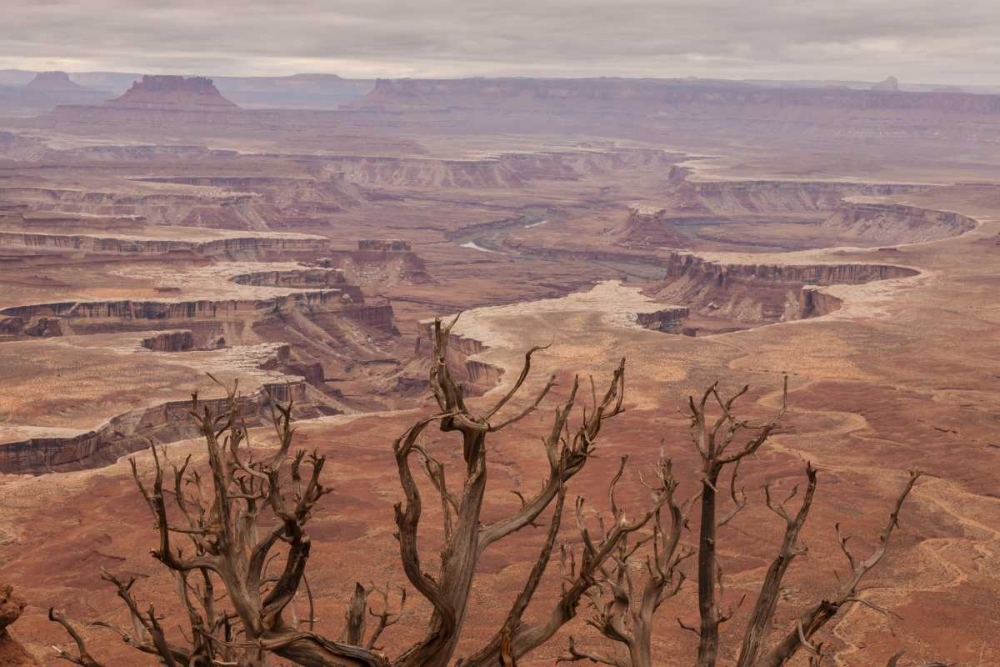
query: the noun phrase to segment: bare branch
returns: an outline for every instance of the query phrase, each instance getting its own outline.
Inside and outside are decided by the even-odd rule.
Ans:
[[[820,601],[807,609],[800,615],[795,628],[780,639],[755,663],[755,667],[782,667],[818,632],[837,614],[841,607],[856,599],[859,586],[867,573],[879,564],[885,554],[894,529],[898,526],[899,514],[905,501],[909,495],[920,476],[919,470],[912,470],[903,489],[896,499],[888,520],[880,534],[878,544],[872,553],[865,560],[857,562],[848,580],[843,583],[840,589],[832,599]]]
[[[70,663],[84,667],[104,667],[104,665],[95,660],[88,652],[85,641],[79,632],[67,618],[60,612],[53,608],[49,608],[48,615],[49,620],[57,623],[63,627],[75,643],[77,650],[76,656],[58,647],[54,647],[57,653],[57,657]]]

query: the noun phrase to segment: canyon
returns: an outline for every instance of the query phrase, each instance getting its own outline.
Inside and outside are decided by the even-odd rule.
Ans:
[[[871,600],[899,614],[889,617],[858,607],[838,618],[825,640],[855,664],[882,664],[903,647],[908,659],[985,665],[1000,661],[989,614],[1000,598],[997,413],[1000,258],[1000,96],[958,91],[916,91],[898,84],[858,87],[688,80],[572,79],[347,80],[328,76],[221,78],[73,73],[0,77],[0,553],[4,577],[29,602],[12,633],[42,665],[56,665],[45,607],[55,605],[78,619],[94,619],[115,607],[100,568],[136,575],[143,602],[168,596],[174,585],[147,556],[155,538],[132,485],[129,456],[145,475],[153,442],[174,462],[205,463],[189,413],[192,395],[215,407],[235,382],[254,448],[273,447],[268,421],[273,403],[293,402],[297,445],[330,457],[324,473],[333,492],[311,526],[310,580],[319,619],[335,624],[356,580],[401,584],[391,518],[399,493],[391,441],[436,408],[428,384],[434,318],[454,320],[447,361],[471,406],[500,398],[515,380],[526,350],[538,345],[525,395],[557,382],[541,411],[565,398],[575,376],[598,383],[626,357],[626,411],[602,433],[602,449],[568,491],[598,502],[619,455],[631,457],[622,502],[638,509],[649,502],[638,476],[663,447],[673,458],[685,493],[699,482],[680,407],[716,380],[728,390],[750,383],[746,409],[754,416],[773,413],[788,377],[788,423],[747,474],[747,524],[726,529],[725,565],[732,595],[752,594],[781,534],[758,491],[765,483],[791,489],[807,460],[820,470],[822,498],[807,531],[810,565],[789,574],[784,624],[797,603],[836,586],[837,520],[859,535],[877,532],[887,498],[911,465],[924,469]],[[487,551],[467,622],[472,635],[494,626],[545,536],[528,526],[512,540]],[[531,490],[546,464],[535,449],[545,421],[532,415],[497,442],[490,476],[502,488]],[[91,648],[115,664],[141,664],[115,635],[86,627]],[[689,650],[693,641],[666,619],[652,641],[665,656]],[[524,660],[524,667],[550,666],[566,645],[562,638]],[[422,608],[390,631],[405,643],[418,629]],[[496,512],[517,510],[517,495],[503,493]],[[45,106],[14,105],[44,92]]]

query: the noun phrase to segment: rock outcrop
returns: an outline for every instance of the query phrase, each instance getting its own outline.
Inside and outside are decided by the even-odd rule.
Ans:
[[[690,314],[690,309],[686,307],[672,307],[649,313],[637,313],[637,323],[645,328],[666,333],[679,333],[683,330],[684,323]]]
[[[38,667],[38,663],[9,632],[9,628],[20,616],[27,605],[25,600],[13,592],[13,588],[9,585],[0,585],[0,667]]]
[[[141,343],[142,346],[154,352],[178,352],[187,351],[195,349],[195,340],[194,333],[189,330],[183,330],[179,331],[173,331],[163,332],[151,337],[143,339]]]
[[[203,112],[232,112],[240,110],[237,105],[223,97],[210,79],[203,77],[190,77],[167,75],[146,75],[141,80],[134,82],[127,92],[119,97],[106,103],[107,108],[122,110]]]
[[[407,241],[390,239],[386,240],[380,239],[364,239],[358,241],[358,249],[362,251],[401,252],[408,252],[412,250],[411,242]]]
[[[689,247],[691,241],[678,231],[678,225],[684,223],[689,217],[680,217],[672,215],[665,209],[654,209],[638,207],[630,207],[622,232],[622,236],[628,243],[645,246],[668,247],[679,249]]]

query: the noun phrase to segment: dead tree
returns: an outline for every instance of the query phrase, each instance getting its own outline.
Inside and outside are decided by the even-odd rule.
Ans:
[[[566,662],[583,660],[617,666],[650,667],[654,664],[651,643],[653,616],[663,603],[679,591],[686,576],[678,569],[682,562],[694,554],[694,550],[681,547],[682,530],[687,526],[687,514],[694,499],[682,504],[675,500],[676,483],[669,460],[661,460],[655,469],[656,485],[651,487],[658,501],[652,524],[652,532],[632,542],[627,538],[622,540],[608,566],[602,568],[588,596],[595,613],[589,624],[624,649],[627,659],[621,659],[614,655],[581,648],[570,636],[568,653],[560,659]],[[644,548],[647,553],[636,568],[637,554]],[[644,579],[640,585],[638,573],[643,572]],[[617,507],[612,495],[612,507]]]
[[[528,379],[535,347],[526,354],[522,370],[510,389],[488,409],[477,413],[467,406],[462,385],[454,380],[446,360],[450,328],[436,321],[430,384],[439,409],[412,426],[392,444],[404,498],[394,509],[402,568],[412,587],[432,605],[427,633],[419,642],[389,659],[377,645],[384,630],[398,621],[407,595],[392,603],[388,591],[357,586],[345,612],[345,627],[337,641],[316,632],[306,571],[311,544],[305,528],[319,500],[330,491],[321,481],[326,458],[315,453],[292,452],[291,406],[273,405],[272,419],[279,444],[275,451],[252,448],[240,412],[236,387],[229,391],[225,410],[216,415],[194,397],[192,413],[206,442],[209,474],[203,477],[189,456],[181,465],[171,465],[160,448],[150,446],[154,464],[152,485],[145,483],[134,458],[131,462],[134,481],[150,509],[160,539],[153,555],[177,580],[178,599],[186,614],[184,642],[171,641],[163,631],[164,619],[152,605],[144,610],[133,593],[134,582],[103,573],[129,611],[131,629],[99,623],[116,631],[127,644],[167,665],[263,667],[271,655],[305,667],[363,666],[442,667],[451,662],[462,630],[475,574],[482,554],[493,544],[533,524],[551,508],[548,532],[534,567],[496,635],[466,661],[466,665],[509,665],[549,639],[576,614],[577,604],[596,582],[604,563],[618,551],[620,542],[646,525],[669,496],[655,495],[653,507],[631,522],[613,500],[625,463],[611,482],[612,523],[594,535],[586,524],[582,498],[576,502],[576,520],[582,544],[580,554],[563,545],[559,550],[565,580],[560,597],[545,623],[534,625],[521,621],[557,548],[568,483],[592,457],[604,422],[623,411],[624,361],[617,367],[605,392],[599,395],[591,382],[592,403],[582,409],[578,425],[570,424],[581,393],[579,379],[575,379],[566,401],[557,407],[542,445],[549,469],[540,490],[510,515],[486,524],[481,520],[487,487],[487,438],[534,413],[556,383],[551,377],[527,405],[513,410],[511,404]],[[417,540],[424,506],[414,469],[427,477],[440,502],[444,539],[435,573],[428,572]],[[446,467],[421,444],[421,435],[435,422],[443,433],[456,435],[462,462],[455,485],[446,476]],[[102,667],[88,652],[82,634],[55,609],[50,617],[68,631],[78,650],[59,652],[61,658],[86,667]],[[308,602],[308,617],[300,620],[295,612],[295,597],[304,592]],[[369,601],[381,597],[378,611]]]
[[[621,667],[648,667],[653,664],[650,644],[653,616],[663,601],[675,595],[684,579],[677,566],[692,554],[696,554],[699,627],[690,627],[677,618],[680,627],[698,636],[697,667],[715,667],[719,662],[720,626],[732,618],[735,609],[722,610],[723,572],[718,556],[718,529],[731,521],[747,504],[746,494],[737,488],[741,461],[756,454],[778,427],[786,409],[787,377],[779,410],[772,419],[757,426],[734,415],[733,406],[749,387],[724,400],[715,384],[688,404],[692,442],[701,462],[700,491],[682,505],[673,500],[675,485],[668,462],[659,463],[659,488],[669,489],[665,506],[670,512],[656,518],[643,563],[637,562],[645,552],[624,543],[596,588],[592,599],[595,614],[589,624],[623,650],[610,653],[583,648],[572,638],[561,662],[587,661]],[[784,577],[795,558],[807,551],[798,540],[814,500],[818,472],[809,464],[805,472],[807,484],[797,511],[787,507],[798,494],[798,486],[782,501],[775,500],[769,487],[764,488],[766,506],[784,522],[785,530],[780,549],[768,569],[745,629],[735,667],[781,667],[801,651],[807,652],[817,666],[822,655],[821,645],[813,643],[815,635],[845,606],[856,602],[878,608],[860,597],[862,579],[883,559],[903,504],[920,474],[914,470],[895,502],[876,548],[863,559],[855,555],[837,526],[838,537],[850,570],[835,594],[804,609],[794,626],[772,638],[772,627]],[[685,549],[680,543],[681,530],[687,523],[688,509],[695,503],[701,505],[697,549]],[[726,493],[720,489],[727,468],[731,468],[727,492],[732,505],[724,514],[719,506]],[[636,583],[636,571],[646,570],[644,585]],[[711,404],[717,406],[716,415],[711,415]],[[898,664],[898,655],[889,666]]]
[[[105,571],[103,578],[113,585],[129,613],[131,628],[121,628],[103,621],[96,624],[115,630],[126,644],[170,667],[208,667],[220,665],[263,667],[271,654],[308,667],[357,666],[381,667],[390,663],[371,648],[384,626],[393,623],[397,616],[386,610],[370,640],[353,631],[346,641],[334,641],[313,632],[312,602],[304,572],[312,545],[305,529],[318,501],[330,491],[320,481],[326,458],[303,451],[292,453],[291,405],[272,404],[272,418],[278,441],[277,450],[254,449],[249,443],[247,429],[241,417],[238,393],[233,386],[219,415],[193,398],[192,412],[207,446],[208,476],[203,476],[188,457],[179,465],[170,465],[158,447],[150,446],[154,464],[152,485],[145,483],[134,458],[130,461],[134,481],[150,509],[158,535],[158,545],[151,553],[176,579],[179,602],[186,614],[183,644],[168,639],[163,629],[164,619],[151,604],[144,610],[133,593],[135,579],[123,580]],[[50,618],[64,626],[77,644],[77,655],[62,650],[59,657],[84,667],[101,667],[88,652],[81,635],[58,611],[50,610]],[[298,620],[293,603],[301,589],[309,598],[309,617]]]
[[[555,384],[551,377],[527,406],[506,417],[502,414],[528,378],[533,354],[541,348],[533,348],[526,354],[521,373],[508,391],[488,409],[475,414],[466,404],[462,388],[453,378],[445,357],[451,328],[438,321],[434,323],[435,349],[430,384],[440,412],[415,424],[393,445],[405,500],[395,508],[403,571],[414,588],[429,601],[433,609],[426,636],[392,662],[401,667],[443,667],[451,663],[465,620],[473,579],[481,555],[493,544],[534,523],[546,509],[555,504],[547,538],[529,578],[495,637],[465,663],[473,665],[501,665],[505,650],[513,661],[542,644],[575,614],[575,608],[601,561],[609,556],[621,538],[645,522],[629,523],[623,513],[616,513],[613,526],[599,542],[592,541],[580,518],[580,529],[585,539],[583,560],[546,625],[527,628],[520,619],[533,596],[553,550],[560,524],[566,484],[580,471],[593,454],[604,421],[622,413],[624,394],[624,360],[620,363],[601,399],[594,390],[591,409],[584,408],[579,426],[572,428],[569,422],[579,393],[579,379],[574,380],[568,399],[556,409],[547,435],[542,441],[549,469],[539,492],[530,498],[524,498],[519,511],[487,524],[481,521],[487,482],[487,438],[526,417],[536,409]],[[425,571],[417,539],[423,504],[411,467],[416,457],[440,496],[444,526],[444,543],[436,576]],[[457,495],[447,483],[443,464],[418,445],[419,437],[429,424],[437,422],[442,432],[456,434],[461,440],[462,463]]]
[[[251,448],[235,386],[228,394],[224,409],[217,415],[194,399],[192,412],[206,443],[208,475],[203,475],[189,456],[179,465],[171,464],[162,450],[152,445],[153,479],[148,485],[132,458],[133,477],[152,514],[159,538],[152,555],[174,576],[185,617],[181,643],[164,632],[165,618],[150,604],[144,609],[133,593],[134,581],[103,573],[129,612],[131,628],[98,623],[117,632],[126,644],[170,667],[265,667],[271,655],[303,667],[445,667],[452,664],[467,615],[470,595],[480,559],[490,546],[550,515],[544,540],[534,564],[499,628],[481,647],[458,662],[465,667],[509,667],[546,642],[576,616],[580,601],[589,600],[596,612],[589,624],[625,651],[610,653],[584,648],[572,640],[563,661],[589,661],[623,667],[648,667],[656,662],[650,650],[654,615],[684,584],[683,561],[696,555],[700,627],[681,626],[699,635],[698,667],[715,667],[719,659],[719,627],[733,616],[733,609],[723,612],[723,575],[717,554],[717,532],[746,506],[746,495],[736,489],[741,461],[756,454],[774,432],[785,411],[786,385],[777,416],[758,426],[733,415],[733,406],[747,388],[724,400],[715,385],[689,403],[692,441],[701,461],[700,491],[683,503],[676,499],[678,484],[666,459],[658,464],[651,484],[652,503],[631,521],[615,497],[627,463],[624,457],[609,486],[610,522],[589,526],[582,497],[576,500],[574,516],[580,545],[574,549],[561,537],[568,483],[593,456],[604,422],[623,411],[624,360],[601,395],[591,381],[591,397],[573,426],[581,385],[576,378],[565,401],[556,408],[541,447],[549,467],[539,490],[508,516],[483,522],[488,473],[488,439],[536,411],[556,383],[551,377],[528,403],[514,410],[512,403],[529,378],[535,347],[526,354],[520,374],[504,395],[484,411],[472,411],[446,360],[450,328],[437,321],[429,382],[438,408],[409,428],[392,445],[404,499],[394,509],[403,574],[431,609],[423,638],[391,658],[378,646],[385,630],[400,621],[407,593],[357,585],[346,607],[344,629],[336,640],[316,632],[312,593],[305,575],[311,544],[306,528],[319,500],[331,490],[320,482],[326,457],[292,450],[291,406],[271,405],[278,448]],[[791,562],[805,551],[798,539],[813,503],[818,473],[807,465],[807,486],[797,511],[787,508],[798,490],[779,502],[765,489],[766,505],[786,523],[781,548],[768,570],[743,635],[736,667],[779,667],[804,650],[818,666],[823,653],[814,636],[847,604],[874,605],[860,597],[862,580],[883,558],[903,504],[919,475],[914,472],[896,502],[875,550],[861,560],[837,532],[851,570],[835,594],[803,610],[794,626],[781,633],[771,631],[781,585]],[[417,475],[425,475],[441,509],[443,547],[431,557],[422,551],[419,537],[424,503]],[[557,552],[562,576],[561,591],[541,622],[529,623],[523,618]],[[421,439],[432,423],[453,439],[460,459],[456,482]],[[67,629],[77,651],[60,650],[58,657],[83,667],[104,667],[88,651],[82,634],[59,611],[51,610],[50,619]],[[699,536],[695,549],[681,544],[694,505],[700,505]],[[722,512],[726,494],[719,487],[727,471],[730,508]],[[304,619],[297,614],[296,597],[305,597],[308,611]]]

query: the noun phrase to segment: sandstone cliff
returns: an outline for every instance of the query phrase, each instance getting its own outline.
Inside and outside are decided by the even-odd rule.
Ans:
[[[649,149],[617,148],[613,150],[585,150],[538,153],[510,153],[480,159],[454,160],[383,157],[340,157],[324,161],[324,168],[340,173],[351,183],[368,187],[503,188],[521,187],[536,181],[566,181],[577,180],[586,176],[624,169],[671,169],[674,156],[664,151]]]
[[[55,317],[71,320],[193,320],[202,319],[213,320],[254,318],[301,308],[341,310],[346,304],[343,292],[337,288],[292,294],[266,299],[239,299],[184,301],[137,301],[133,300],[57,302],[10,307],[0,310],[0,317],[32,319],[39,317]]]
[[[115,417],[99,428],[73,437],[44,437],[0,444],[0,472],[7,474],[42,474],[46,472],[76,470],[106,465],[127,454],[148,447],[150,442],[161,444],[198,437],[196,424],[190,417],[191,401],[173,401],[150,408],[132,411]],[[295,419],[302,419],[338,413],[335,404],[303,381],[267,384],[250,394],[240,397],[240,412],[249,427],[269,424],[271,400],[287,403],[292,398],[295,402]],[[223,409],[224,399],[201,400],[201,404],[217,411]]]
[[[283,287],[309,287],[313,288],[337,286],[343,288],[348,281],[342,269],[307,269],[305,270],[292,270],[263,272],[235,275],[230,279],[235,283],[245,285]]]
[[[346,280],[353,285],[369,285],[379,283],[426,282],[430,280],[423,260],[415,253],[406,249],[406,242],[396,242],[396,247],[385,246],[386,241],[376,241],[377,249],[344,250],[331,248],[328,239],[272,236],[232,237],[199,242],[192,241],[23,232],[19,231],[0,231],[0,247],[21,248],[40,250],[116,254],[136,254],[155,255],[173,253],[194,253],[205,257],[236,260],[298,260],[322,268],[342,270]]]
[[[818,286],[841,284],[860,284],[873,281],[916,276],[918,272],[910,268],[888,265],[862,264],[771,265],[765,264],[722,264],[686,254],[673,254],[667,262],[664,280],[650,291],[661,300],[687,306],[693,315],[721,331],[763,324],[821,316],[840,308],[839,300],[819,290]]]
[[[142,346],[154,352],[176,352],[187,351],[195,349],[195,338],[193,332],[188,330],[183,330],[179,331],[171,331],[163,332],[151,337],[143,339],[141,342]]]

